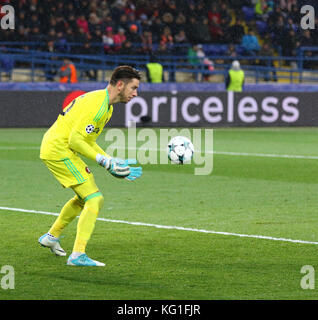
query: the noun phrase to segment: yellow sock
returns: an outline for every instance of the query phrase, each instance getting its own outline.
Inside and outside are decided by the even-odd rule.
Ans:
[[[82,211],[78,222],[77,229],[77,233],[73,249],[73,252],[77,252],[84,253],[88,242],[94,229],[96,220],[99,212],[103,204],[104,198],[99,192],[94,194],[95,196],[87,200],[86,200],[83,211]]]
[[[65,227],[78,215],[79,215],[83,208],[84,204],[84,202],[80,200],[77,196],[75,196],[66,203],[62,209],[58,217],[49,231],[50,234],[56,237],[59,237]]]

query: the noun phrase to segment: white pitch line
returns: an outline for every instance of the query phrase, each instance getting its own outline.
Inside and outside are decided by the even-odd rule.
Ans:
[[[287,242],[305,244],[311,244],[318,245],[318,242],[311,241],[299,240],[285,238],[269,237],[271,236],[253,235],[243,234],[217,231],[201,229],[183,227],[175,226],[170,226],[154,224],[139,222],[133,222],[122,220],[117,220],[102,218],[97,218],[97,220],[106,222],[117,223],[132,225],[139,226],[154,227],[160,229],[176,230],[185,231],[197,232],[201,233],[222,235],[229,236],[243,237],[248,238],[263,239],[275,241]],[[32,210],[18,208],[4,207],[0,207],[0,210],[12,211],[17,212],[22,212],[42,214],[47,215],[58,216],[60,213],[56,213],[44,211]]]
[[[253,153],[236,152],[218,151],[195,151],[197,150],[193,151],[196,153],[211,154],[227,155],[234,156],[241,156],[262,157],[279,158],[300,159],[307,159],[318,160],[318,156],[301,155],[297,155],[275,154]],[[133,150],[152,151],[156,151],[165,152],[166,150],[167,149],[147,148],[138,148],[138,149],[134,147],[123,148],[123,147],[110,146],[109,149],[118,149],[123,150],[121,149]]]
[[[260,157],[278,158],[297,159],[318,160],[318,156],[304,155],[299,155],[277,154],[255,153],[238,152],[220,151],[196,151],[195,149],[194,153],[213,154],[220,155],[237,156]],[[149,151],[155,151],[166,152],[166,149],[150,148],[145,148],[129,147],[127,148],[114,146],[110,146],[106,149],[132,150]],[[39,150],[40,148],[41,147],[29,146],[31,147],[18,146],[20,147],[8,146],[0,146],[0,150]]]

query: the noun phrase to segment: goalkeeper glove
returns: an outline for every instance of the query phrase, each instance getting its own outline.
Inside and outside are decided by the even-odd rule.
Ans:
[[[118,178],[125,178],[128,180],[132,181],[138,178],[142,175],[142,168],[140,167],[130,167],[131,164],[135,164],[138,162],[134,159],[127,159],[125,160],[117,158],[111,158],[98,154],[96,157],[96,161],[102,166],[106,168],[112,175]]]

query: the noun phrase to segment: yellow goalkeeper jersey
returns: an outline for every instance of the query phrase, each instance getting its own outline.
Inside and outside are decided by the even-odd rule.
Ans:
[[[90,154],[89,158],[93,159],[97,153],[101,153],[106,154],[102,150],[96,143],[96,139],[101,133],[106,124],[111,118],[113,110],[113,106],[109,104],[109,97],[107,89],[88,92],[78,97],[71,102],[58,117],[55,122],[44,135],[41,146],[40,155],[40,159],[55,160],[62,160],[66,158],[70,158],[79,152],[85,155]],[[71,148],[72,145],[71,140],[80,140],[84,142],[76,151]],[[89,151],[94,149],[94,153]]]

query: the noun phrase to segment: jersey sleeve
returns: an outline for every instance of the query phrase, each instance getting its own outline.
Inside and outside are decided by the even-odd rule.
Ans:
[[[97,99],[94,101],[82,101],[82,111],[80,116],[74,124],[71,130],[69,137],[69,144],[70,148],[88,158],[96,161],[96,156],[102,149],[96,144],[96,140],[99,134],[103,128],[103,118],[108,109],[108,105],[106,99],[102,100],[103,99]],[[105,152],[101,153],[105,155]]]

